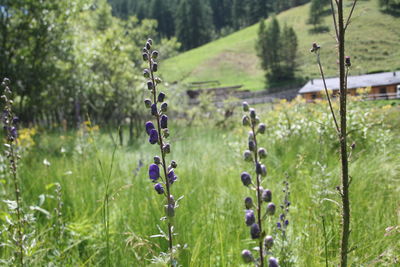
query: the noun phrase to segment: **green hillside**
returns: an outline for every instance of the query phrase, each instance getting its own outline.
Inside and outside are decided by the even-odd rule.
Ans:
[[[212,80],[219,80],[224,85],[232,85],[243,84],[245,88],[255,90],[265,88],[264,75],[256,55],[255,46],[257,35],[258,25],[254,25],[195,49],[186,52],[165,61],[162,67],[165,80],[169,82],[177,81],[184,82]],[[347,31],[347,55],[351,55],[353,64],[351,72],[352,75],[380,71],[391,71],[400,68],[400,18],[379,12],[378,1],[374,0],[359,1],[353,16],[352,22]],[[277,17],[282,28],[285,23],[295,29],[299,40],[298,75],[305,77],[319,77],[314,55],[310,54],[309,50],[313,42],[318,42],[322,47],[321,58],[328,76],[336,76],[336,45],[333,35],[332,17],[328,14],[324,19],[324,26],[329,27],[329,32],[315,34],[311,34],[312,25],[307,24],[309,4],[307,4],[281,13]],[[352,1],[346,1],[348,12]]]

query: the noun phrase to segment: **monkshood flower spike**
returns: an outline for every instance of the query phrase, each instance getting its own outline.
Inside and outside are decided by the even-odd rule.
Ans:
[[[157,91],[157,85],[161,84],[161,79],[154,74],[158,71],[158,64],[156,61],[160,52],[152,49],[153,41],[148,39],[142,51],[143,59],[148,64],[148,68],[143,70],[143,75],[147,80],[146,85],[152,97],[144,99],[145,108],[149,109],[149,113],[154,119],[145,123],[145,130],[148,136],[149,143],[153,145],[158,144],[160,150],[161,156],[154,156],[154,163],[150,164],[148,172],[149,178],[154,184],[154,189],[156,193],[165,197],[165,201],[164,206],[166,216],[161,219],[166,220],[168,227],[168,233],[166,234],[160,229],[161,234],[156,236],[161,236],[167,239],[169,248],[168,259],[171,266],[179,265],[174,257],[175,248],[173,244],[173,228],[173,218],[175,215],[175,210],[178,206],[178,200],[175,200],[171,193],[171,186],[179,179],[175,172],[177,165],[176,161],[172,160],[169,166],[165,157],[171,152],[171,144],[165,140],[169,137],[168,122],[168,116],[165,114],[168,109],[168,105],[165,101],[167,97],[165,93]]]
[[[272,236],[266,234],[263,227],[263,223],[268,216],[274,216],[277,207],[272,202],[272,191],[261,186],[263,182],[263,178],[267,176],[267,167],[260,161],[268,156],[265,148],[258,147],[258,136],[266,132],[266,125],[260,121],[255,109],[250,107],[248,103],[244,101],[243,109],[246,114],[242,118],[242,123],[244,127],[249,127],[250,131],[248,132],[247,147],[243,154],[244,161],[253,163],[252,174],[246,171],[242,172],[240,176],[242,184],[246,187],[252,190],[255,194],[254,203],[252,197],[248,196],[244,199],[245,213],[245,223],[250,229],[250,237],[258,243],[257,251],[260,257],[256,258],[250,251],[246,249],[242,251],[242,258],[245,263],[252,263],[259,267],[270,266],[279,266],[278,262],[275,258],[271,257],[267,261],[266,257],[272,254],[271,250],[275,241]]]

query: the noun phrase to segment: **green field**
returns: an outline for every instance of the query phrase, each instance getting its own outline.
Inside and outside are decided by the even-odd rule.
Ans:
[[[110,266],[145,266],[152,265],[150,260],[167,249],[167,241],[149,236],[158,234],[157,225],[165,230],[165,224],[158,219],[163,216],[163,198],[156,194],[148,177],[147,170],[153,156],[159,154],[158,148],[147,143],[147,136],[140,137],[133,146],[115,147],[108,133],[90,126],[84,131],[47,133],[39,129],[37,133],[23,134],[20,141],[24,148],[19,171],[22,182],[22,193],[25,210],[29,211],[28,206],[38,206],[49,213],[38,210],[29,210],[37,218],[26,231],[35,233],[27,238],[26,266],[83,266],[107,266],[106,258],[109,254]],[[249,236],[249,229],[244,222],[243,198],[249,195],[249,190],[241,184],[240,173],[245,170],[252,173],[252,167],[240,157],[247,144],[247,130],[239,124],[242,111],[236,110],[235,115],[224,127],[216,127],[213,120],[198,121],[190,128],[183,119],[170,126],[172,150],[169,160],[174,159],[179,163],[176,172],[179,178],[172,188],[174,197],[184,196],[175,216],[176,239],[182,246],[178,259],[181,266],[241,266],[241,250],[256,246]],[[293,266],[324,266],[326,257],[330,266],[337,266],[340,231],[340,198],[335,188],[340,182],[340,174],[338,146],[326,102],[307,104],[299,101],[259,107],[261,120],[268,124],[267,133],[258,139],[268,152],[266,163],[268,174],[263,187],[273,190],[273,201],[278,205],[283,197],[282,182],[287,175],[291,187],[288,239]],[[349,141],[357,144],[350,158],[352,222],[350,266],[395,266],[399,263],[400,186],[398,161],[400,149],[400,107],[398,102],[375,102],[350,103],[349,120]],[[2,158],[1,199],[13,199],[12,184],[7,173],[6,159]],[[109,176],[109,247],[103,219],[103,203]],[[54,183],[61,184],[62,213],[58,221],[53,209],[57,207]],[[267,231],[279,240],[275,226],[280,212],[266,222]],[[3,246],[0,251],[2,260],[12,255],[12,247]],[[1,219],[5,223],[7,215],[6,203],[1,202]],[[4,230],[0,235],[3,245],[10,236]],[[273,251],[278,258],[280,249],[277,244]],[[64,223],[63,235],[56,229]]]
[[[164,79],[169,82],[178,81],[182,83],[197,81],[218,80],[224,85],[244,85],[245,89],[257,90],[265,88],[264,74],[256,55],[255,46],[257,35],[258,25],[253,25],[230,35],[179,55],[164,62],[162,67]],[[352,22],[347,31],[346,54],[352,57],[352,68],[350,73],[354,75],[382,71],[392,71],[400,68],[400,18],[379,12],[378,1],[371,0],[369,1],[359,1],[353,15]],[[323,25],[329,27],[329,32],[314,34],[309,33],[313,26],[306,23],[308,18],[309,4],[308,4],[283,12],[277,16],[281,27],[285,24],[292,26],[297,34],[299,43],[298,58],[298,68],[297,75],[306,78],[319,78],[315,56],[309,52],[312,42],[318,42],[322,47],[321,56],[324,67],[328,76],[336,76],[337,72],[336,64],[337,56],[331,15],[325,16]],[[351,2],[347,0],[347,12]]]

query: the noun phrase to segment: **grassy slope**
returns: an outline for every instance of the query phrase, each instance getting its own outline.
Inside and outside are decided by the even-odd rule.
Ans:
[[[260,89],[265,87],[263,71],[260,67],[255,48],[258,25],[254,25],[200,47],[179,55],[164,62],[162,67],[165,80],[172,82],[177,80],[185,82],[211,80],[215,79],[221,81],[223,85],[231,85],[242,84],[249,89]],[[400,18],[380,13],[376,0],[359,1],[353,16],[353,23],[349,26],[347,36],[347,46],[348,50],[346,54],[352,56],[353,62],[352,74],[357,74],[378,71],[400,69]],[[308,52],[312,42],[316,41],[322,45],[322,60],[328,76],[334,76],[336,72],[336,60],[335,43],[333,37],[332,16],[326,16],[324,25],[330,28],[330,33],[310,34],[311,25],[305,24],[308,17],[309,4],[307,4],[281,13],[277,17],[282,27],[285,23],[294,28],[298,36],[299,44],[299,75],[306,77],[319,77],[315,63],[315,58]],[[352,1],[345,1],[349,5]]]

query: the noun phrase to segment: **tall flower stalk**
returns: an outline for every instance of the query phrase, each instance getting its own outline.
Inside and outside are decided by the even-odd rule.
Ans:
[[[261,134],[265,133],[266,128],[265,124],[261,123],[259,118],[256,114],[255,109],[249,107],[248,102],[243,102],[243,109],[247,114],[243,116],[242,121],[243,126],[251,128],[248,134],[248,150],[245,150],[244,155],[244,160],[252,163],[254,167],[256,176],[255,182],[252,181],[251,175],[247,172],[242,172],[241,179],[243,185],[254,191],[255,191],[256,199],[255,203],[251,197],[246,197],[244,201],[245,207],[245,224],[250,227],[250,234],[252,239],[257,241],[258,245],[259,258],[254,258],[250,250],[242,250],[242,259],[247,263],[253,262],[255,265],[261,267],[266,266],[266,262],[265,257],[272,254],[271,249],[274,242],[272,236],[267,235],[263,227],[263,222],[268,215],[273,216],[275,213],[276,207],[274,203],[272,203],[272,194],[271,190],[262,188],[263,179],[267,174],[266,166],[260,161],[267,156],[266,148],[259,148],[257,137]],[[276,258],[270,257],[267,264],[271,267],[278,266]],[[267,204],[263,212],[263,203]]]
[[[12,108],[13,103],[12,96],[12,92],[9,86],[11,81],[7,78],[3,79],[2,86],[4,89],[3,93],[1,97],[5,103],[3,112],[2,116],[6,138],[6,143],[4,144],[6,148],[5,153],[9,161],[9,165],[10,171],[13,181],[15,197],[15,211],[17,218],[16,226],[17,232],[17,236],[14,240],[16,245],[19,248],[16,252],[19,262],[20,266],[24,265],[23,222],[23,217],[21,205],[21,194],[19,181],[17,173],[17,169],[19,157],[18,152],[16,148],[16,144],[18,135],[17,124],[19,120],[14,114]]]
[[[351,65],[350,57],[345,56],[345,35],[347,28],[350,24],[352,15],[356,6],[357,0],[354,0],[347,18],[345,19],[343,7],[343,0],[331,0],[331,7],[337,43],[338,45],[339,71],[339,78],[340,82],[339,87],[339,124],[332,106],[326,85],[325,78],[319,55],[320,46],[318,44],[314,43],[311,49],[317,56],[317,61],[324,85],[325,92],[329,103],[330,109],[335,125],[340,145],[341,173],[341,185],[338,189],[342,202],[342,226],[340,250],[340,267],[346,267],[348,264],[348,253],[353,249],[349,249],[350,227],[350,194],[349,190],[351,181],[350,179],[348,166],[347,137],[347,78],[349,69]],[[336,11],[335,9],[334,2],[336,5]]]
[[[169,254],[169,259],[171,266],[176,266],[177,262],[174,258],[173,231],[173,218],[175,214],[175,210],[178,206],[176,201],[171,193],[171,188],[173,184],[178,179],[174,171],[178,164],[173,160],[167,165],[166,155],[171,152],[171,147],[167,140],[169,136],[168,121],[168,117],[166,114],[169,105],[165,102],[166,94],[157,90],[157,85],[161,83],[161,79],[155,75],[158,69],[158,64],[156,60],[159,54],[157,50],[152,50],[153,41],[148,39],[143,50],[143,60],[148,63],[148,68],[144,69],[143,75],[147,80],[147,87],[151,94],[151,99],[145,99],[145,106],[150,109],[151,114],[156,123],[154,125],[152,121],[148,121],[145,125],[146,131],[149,136],[149,144],[158,144],[160,149],[161,157],[157,156],[154,157],[154,163],[149,166],[149,177],[154,184],[154,188],[157,193],[164,196],[166,201],[164,206],[166,215],[163,219],[167,220],[168,233],[164,237],[168,240]],[[160,166],[162,170],[160,174]]]

